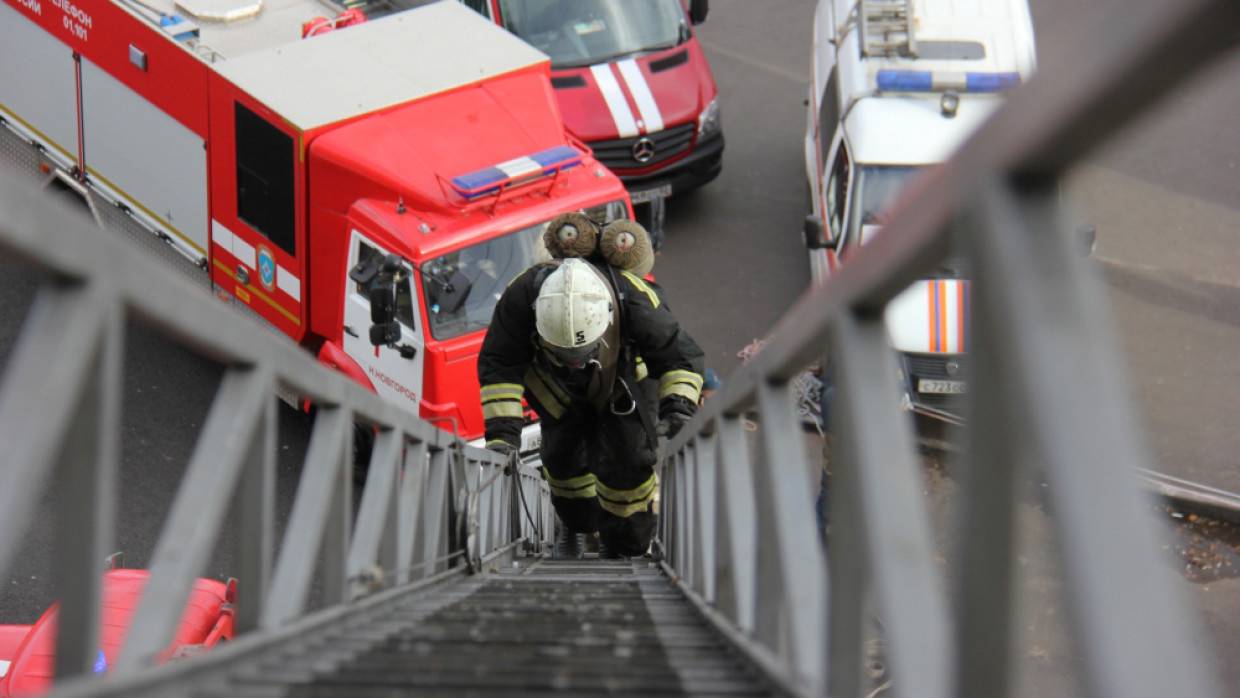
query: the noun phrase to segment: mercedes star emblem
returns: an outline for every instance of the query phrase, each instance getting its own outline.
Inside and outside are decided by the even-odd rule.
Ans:
[[[959,363],[954,360],[950,360],[945,364],[946,373],[950,376],[956,376],[959,371],[960,367]]]
[[[652,160],[655,155],[655,144],[649,137],[642,137],[632,146],[632,154],[634,159],[638,162],[643,164]]]

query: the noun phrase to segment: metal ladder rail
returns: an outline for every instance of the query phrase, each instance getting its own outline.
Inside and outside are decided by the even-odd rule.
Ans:
[[[1101,288],[1069,240],[1056,196],[1058,179],[1086,155],[1232,46],[1240,12],[1233,0],[1144,1],[1126,8],[1128,21],[1117,29],[1100,7],[1081,27],[1082,35],[1108,35],[1109,42],[1076,42],[1075,50],[1051,57],[950,160],[909,189],[884,231],[824,284],[806,292],[779,322],[760,354],[730,377],[663,452],[660,543],[670,569],[697,604],[716,608],[722,621],[806,695],[860,695],[864,615],[870,607],[882,619],[895,696],[1010,695],[1013,687],[1013,543],[1019,464],[1039,463],[1055,512],[1052,540],[1062,559],[1071,631],[1082,654],[1081,677],[1088,696],[1219,695],[1180,590],[1160,570],[1154,525],[1132,471],[1147,460],[1131,415]],[[910,424],[898,411],[894,370],[882,320],[885,304],[944,259],[954,247],[973,262],[977,346],[990,346],[975,374],[971,459],[961,496],[968,522],[955,597],[963,600],[950,616],[943,573],[936,565]],[[791,383],[807,364],[830,359],[836,383],[829,567],[818,540]],[[1116,580],[1140,579],[1142,585],[1115,585]],[[1072,355],[1068,368],[1053,357]]]
[[[533,470],[521,467],[514,477],[493,477],[510,466],[494,453],[469,446],[319,364],[309,353],[218,303],[128,241],[97,233],[72,212],[40,195],[28,182],[0,181],[0,249],[47,271],[0,382],[0,474],[24,487],[0,488],[0,575],[6,569],[36,514],[38,501],[51,481],[65,482],[53,524],[57,530],[94,532],[58,538],[52,564],[60,589],[57,680],[86,677],[70,689],[81,694],[112,691],[118,677],[145,677],[156,655],[171,642],[194,581],[206,565],[230,507],[235,503],[238,523],[235,575],[242,581],[236,616],[237,633],[261,638],[303,617],[319,553],[324,554],[323,581],[327,603],[341,606],[381,585],[410,582],[453,566],[470,569],[498,552],[511,555],[522,541],[549,542],[549,490]],[[126,319],[133,316],[196,353],[224,365],[223,377],[150,563],[151,575],[120,656],[106,682],[95,680],[92,670],[98,650],[100,561],[113,550],[122,400],[120,387]],[[278,388],[306,397],[318,409],[288,529],[278,557],[274,537],[275,401]],[[351,433],[356,420],[379,430],[355,531],[351,529]],[[520,481],[537,523],[519,516],[516,481]]]

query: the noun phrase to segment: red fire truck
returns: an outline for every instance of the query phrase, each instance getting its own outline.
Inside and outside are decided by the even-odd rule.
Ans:
[[[0,10],[0,116],[6,128],[40,151],[40,165],[50,176],[73,181],[87,196],[114,204],[205,270],[218,296],[243,307],[360,383],[469,438],[483,433],[474,361],[494,304],[510,279],[544,253],[539,237],[545,222],[565,210],[581,210],[602,221],[632,215],[625,188],[564,128],[554,96],[547,57],[454,1],[438,3],[372,20],[341,5],[338,16],[326,18],[322,0],[112,0],[3,0]],[[393,308],[398,324],[378,347],[371,343],[371,295],[347,274],[377,257],[399,261]]]
[[[657,241],[661,236],[664,198],[697,188],[720,175],[724,148],[717,90],[709,64],[691,26],[705,21],[708,10],[707,0],[461,0],[466,4],[548,54],[552,62],[552,80],[569,131],[590,145],[599,161],[617,173],[628,187],[634,204],[651,203],[648,224]]]
[[[58,624],[59,605],[52,605],[31,625],[0,625],[0,698],[28,698],[45,694],[52,686],[55,667],[55,643]],[[200,577],[195,581],[173,641],[158,657],[162,661],[192,655],[233,639],[237,580],[231,579],[226,583]],[[112,567],[103,574],[101,588],[99,649],[93,668],[96,674],[106,673],[119,656],[149,576],[147,571]]]

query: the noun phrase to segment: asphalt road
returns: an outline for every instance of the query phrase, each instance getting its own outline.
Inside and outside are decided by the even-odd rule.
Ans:
[[[1067,188],[1082,217],[1098,226],[1097,260],[1112,295],[1117,325],[1139,408],[1158,468],[1240,492],[1240,470],[1235,468],[1240,439],[1230,398],[1240,370],[1232,357],[1240,343],[1240,247],[1235,244],[1240,226],[1240,138],[1234,125],[1240,109],[1240,56],[1199,79],[1129,133],[1121,134],[1074,173]],[[813,0],[713,0],[709,21],[698,30],[720,85],[727,148],[723,173],[713,184],[669,203],[668,239],[654,270],[676,311],[707,352],[708,364],[725,375],[737,365],[736,351],[765,333],[806,288],[810,274],[799,232],[804,210],[804,177],[801,150]],[[188,436],[202,423],[218,381],[219,370],[135,325],[128,338],[121,503],[117,546],[134,566],[145,564],[193,445]],[[0,582],[0,622],[31,622],[55,597],[47,575],[51,531],[36,526],[12,576]],[[1073,0],[1033,0],[1040,50],[1044,56],[1069,46],[1084,10]],[[308,431],[306,419],[281,407],[279,497],[282,523],[289,507]],[[0,268],[0,362],[4,357],[29,296],[29,277],[6,262]],[[1205,601],[1225,642],[1234,603]],[[227,577],[231,563],[226,537],[206,574]],[[1089,3],[1123,17],[1122,0]],[[55,507],[54,493],[43,506]]]

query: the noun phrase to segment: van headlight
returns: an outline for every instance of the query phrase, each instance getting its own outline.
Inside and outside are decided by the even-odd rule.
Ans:
[[[709,103],[699,116],[698,136],[699,140],[711,135],[713,135],[721,130],[721,122],[719,102],[718,97]]]

